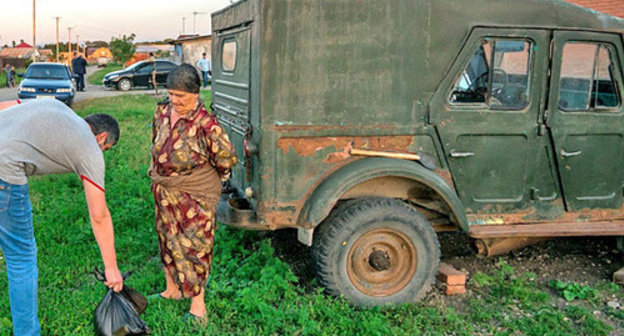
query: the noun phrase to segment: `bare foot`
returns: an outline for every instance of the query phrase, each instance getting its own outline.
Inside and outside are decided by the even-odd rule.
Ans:
[[[164,290],[166,291],[160,293],[161,296],[166,299],[179,300],[183,299],[182,298],[182,296],[180,292],[179,291],[175,292],[177,291]]]

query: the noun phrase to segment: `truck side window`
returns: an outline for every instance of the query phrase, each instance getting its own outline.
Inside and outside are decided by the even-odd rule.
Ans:
[[[608,110],[620,106],[620,101],[618,83],[614,80],[613,76],[616,65],[614,61],[614,50],[612,45],[581,42],[567,42],[563,48],[560,81],[559,101],[558,105],[561,110],[573,112],[603,110]]]
[[[234,71],[236,64],[237,45],[235,40],[227,40],[223,42],[222,53],[222,66],[224,71]]]
[[[528,103],[529,77],[532,43],[524,40],[500,39],[483,39],[480,43],[463,71],[459,77],[451,93],[450,102],[456,104],[485,104],[491,109],[496,110],[500,109],[513,110],[525,108]]]

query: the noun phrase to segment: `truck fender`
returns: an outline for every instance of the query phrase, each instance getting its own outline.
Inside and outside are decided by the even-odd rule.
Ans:
[[[374,178],[388,176],[407,178],[426,185],[439,194],[447,203],[460,228],[465,231],[469,229],[463,205],[453,188],[446,183],[441,177],[416,162],[404,160],[374,157],[357,160],[342,167],[328,177],[318,186],[307,200],[298,218],[298,225],[301,229],[300,240],[310,242],[313,228],[320,224],[330,213],[342,195],[357,185]]]

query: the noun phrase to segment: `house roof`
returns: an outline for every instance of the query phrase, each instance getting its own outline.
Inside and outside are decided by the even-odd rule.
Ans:
[[[168,44],[144,44],[142,45],[137,45],[136,48],[135,52],[140,53],[158,52],[165,51],[174,51],[173,46],[172,46]]]
[[[184,35],[180,35],[177,39],[170,42],[170,44],[181,44],[185,42],[206,39],[211,39],[211,35],[188,35],[190,36]]]
[[[21,43],[14,48],[32,48],[32,46],[24,42]]]
[[[619,17],[624,19],[624,1],[620,0],[566,0],[575,4],[595,10],[604,13],[614,16]]]
[[[33,50],[32,48],[19,48],[15,47],[17,48],[3,48],[0,52],[0,58],[28,58],[32,56]]]

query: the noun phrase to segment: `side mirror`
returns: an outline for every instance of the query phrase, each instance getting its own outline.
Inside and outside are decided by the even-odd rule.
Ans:
[[[17,76],[19,77],[23,77],[24,75],[24,73],[18,73]]]

